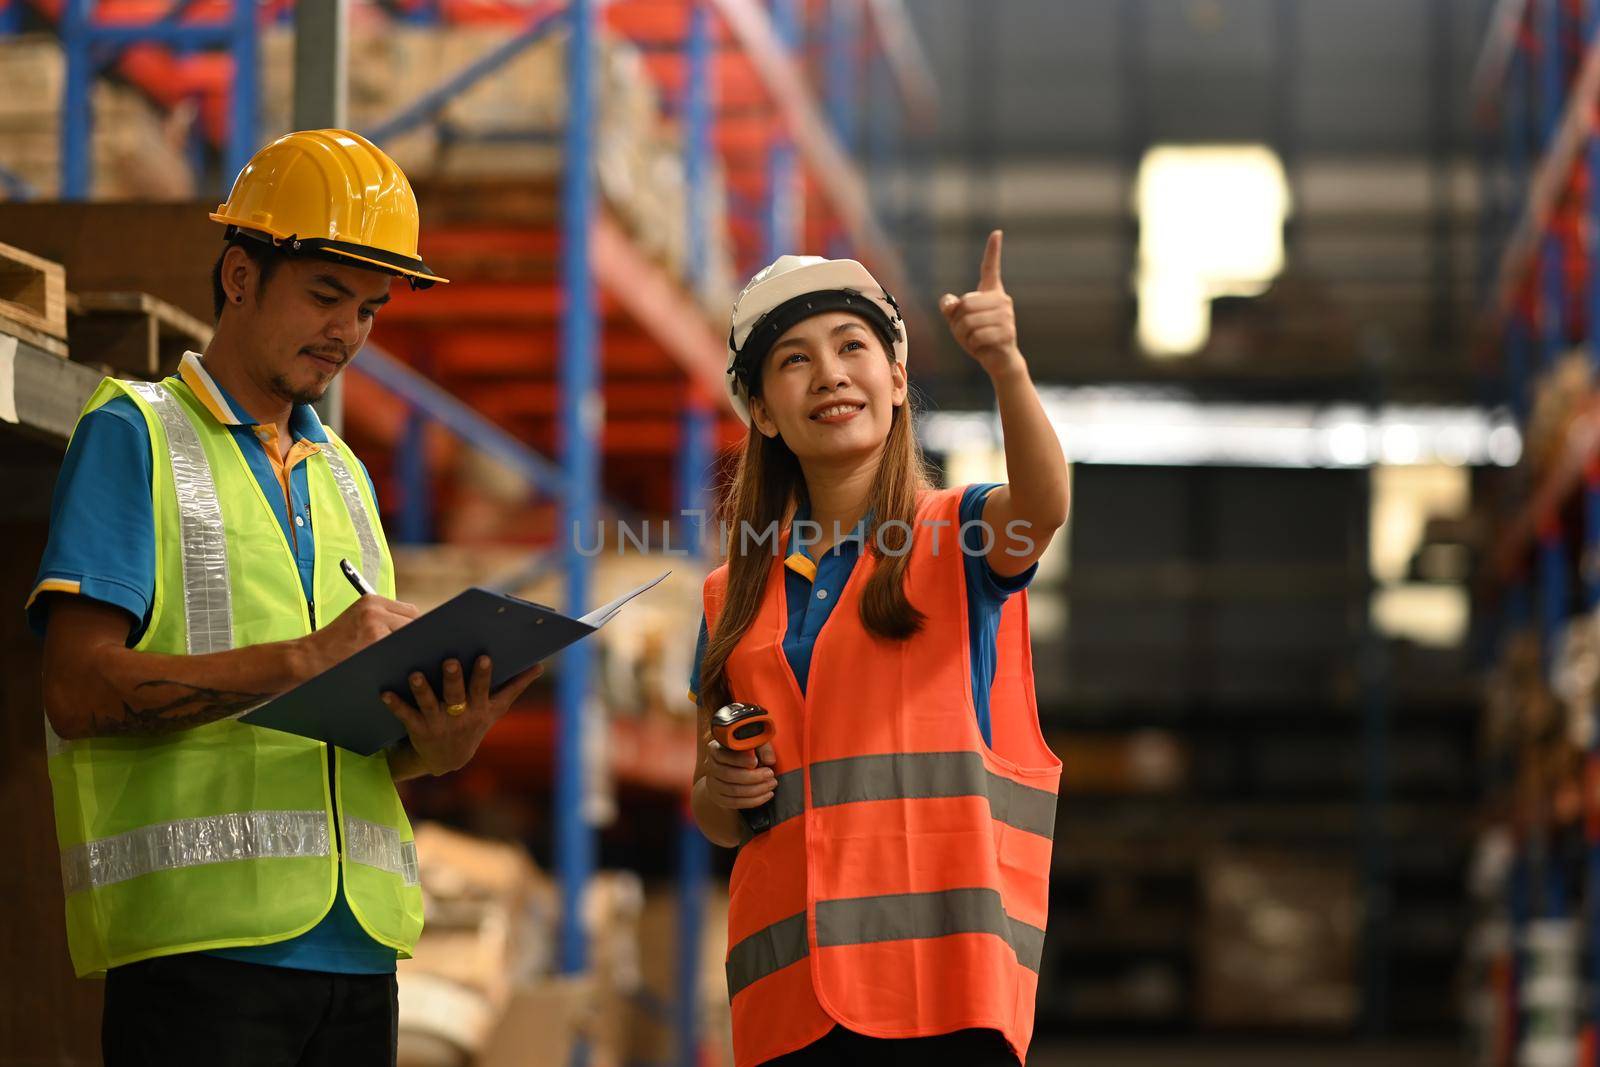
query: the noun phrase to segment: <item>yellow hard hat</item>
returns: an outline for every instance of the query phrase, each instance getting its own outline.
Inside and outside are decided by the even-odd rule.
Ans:
[[[415,289],[448,280],[431,273],[418,255],[419,212],[408,178],[388,155],[357,133],[338,129],[291,132],[259,150],[237,177],[229,197],[209,218],[250,234],[267,236],[287,251],[349,261],[408,278]]]

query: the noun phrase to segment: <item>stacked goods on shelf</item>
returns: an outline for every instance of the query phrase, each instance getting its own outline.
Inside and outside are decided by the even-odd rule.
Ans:
[[[533,184],[532,210],[545,221],[557,220],[563,130],[566,120],[565,37],[554,32],[443,105],[431,122],[391,139],[384,146],[415,181],[519,178]],[[663,124],[661,102],[637,48],[603,33],[600,39],[596,169],[600,193],[642,250],[678,277],[685,276],[689,249],[687,187],[679,139]],[[457,74],[505,43],[505,32],[486,28],[362,25],[355,26],[350,43],[349,122],[354,129],[370,129],[403,109],[424,91]],[[704,299],[721,316],[734,285],[730,238],[726,231],[722,177],[714,161],[708,161],[706,218],[709,224]],[[292,31],[274,26],[263,36],[263,136],[273,136],[290,128]],[[424,212],[424,219],[434,226],[443,221]]]
[[[1467,882],[1471,926],[1467,933],[1463,972],[1463,1013],[1467,1026],[1469,1067],[1499,1067],[1510,1062],[1515,1025],[1512,991],[1513,967],[1510,924],[1506,912],[1504,894],[1514,854],[1514,843],[1508,827],[1492,825],[1479,834]]]
[[[1177,793],[1189,782],[1192,754],[1177,736],[1168,730],[1142,729],[1125,735],[1105,736],[1077,733],[1053,733],[1049,738],[1052,749],[1063,761],[1062,792],[1108,795]]]
[[[416,826],[418,869],[427,920],[412,959],[400,963],[400,1063],[409,1067],[566,1067],[574,1040],[584,1038],[596,1067],[619,1067],[634,1060],[635,1029],[646,1016],[641,1006],[672,997],[670,982],[657,983],[671,967],[673,943],[653,932],[647,946],[641,938],[647,898],[636,873],[604,870],[591,877],[582,897],[582,925],[587,937],[587,972],[579,977],[556,977],[560,893],[521,846],[477,838],[428,822]],[[716,936],[726,925],[714,899],[708,915],[704,989],[711,990],[720,974],[722,947]],[[659,904],[650,910],[652,929],[660,925]]]
[[[679,899],[673,886],[651,885],[646,895],[639,930],[643,996],[634,998],[626,1062],[663,1064],[675,1062],[674,1033],[667,1014],[679,995],[678,980]],[[703,1063],[732,1064],[731,1019],[724,962],[726,956],[728,895],[725,886],[708,889],[701,923],[700,970],[694,993]]]
[[[1526,469],[1536,479],[1558,461],[1566,442],[1567,431],[1574,417],[1581,413],[1591,396],[1594,376],[1593,362],[1588,352],[1578,349],[1566,353],[1540,380],[1535,391],[1527,429],[1524,450]]]
[[[1211,857],[1204,870],[1202,884],[1205,911],[1202,930],[1198,989],[1200,1019],[1212,1025],[1301,1025],[1344,1028],[1356,1022],[1361,993],[1356,979],[1356,948],[1361,916],[1354,875],[1348,866],[1325,859],[1285,853],[1225,851]]]
[[[195,196],[195,178],[183,152],[194,117],[192,110],[177,110],[166,116],[135,90],[97,78],[91,96],[93,120],[91,190],[95,199],[184,200]],[[48,35],[0,38],[0,137],[0,166],[27,184],[35,197],[53,197],[57,193],[61,171],[61,122],[59,110],[65,84],[65,60],[59,42]],[[0,182],[0,200],[9,198],[4,184]]]
[[[1583,988],[1581,969],[1581,925],[1574,919],[1543,919],[1529,922],[1521,940],[1519,986],[1522,1011],[1519,1029],[1518,1064],[1522,1067],[1566,1067],[1579,1062],[1578,1025]]]
[[[399,969],[402,1062],[458,1063],[484,1047],[517,987],[536,982],[550,971],[550,950],[560,898],[555,888],[520,847],[475,839],[430,823],[415,827],[419,881],[423,890],[426,925],[411,960],[402,962]]]
[[[67,356],[67,306],[64,268],[60,265],[11,245],[0,244],[0,333],[18,338],[40,349],[62,357]]]
[[[588,963],[595,980],[593,1008],[588,1034],[593,1067],[622,1067],[627,1062],[636,1006],[643,990],[643,959],[640,933],[645,896],[641,881],[633,872],[611,871],[597,873],[585,888],[583,899],[583,925],[588,934]]]

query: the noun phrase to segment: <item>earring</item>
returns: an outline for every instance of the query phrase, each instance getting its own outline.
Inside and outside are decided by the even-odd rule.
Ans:
[[[242,303],[243,299],[242,294],[235,294],[234,299],[235,303]]]

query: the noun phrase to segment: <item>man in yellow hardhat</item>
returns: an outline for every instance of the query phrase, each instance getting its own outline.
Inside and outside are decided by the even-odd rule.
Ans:
[[[43,638],[46,730],[72,958],[77,974],[107,977],[102,1043],[107,1063],[392,1063],[396,1046],[395,959],[409,955],[424,921],[412,832],[393,782],[457,769],[473,756],[484,733],[540,672],[537,667],[491,693],[489,662],[443,664],[441,694],[415,674],[409,694],[384,696],[409,733],[402,745],[370,757],[236,721],[241,712],[327,669],[415,618],[418,609],[394,599],[394,574],[371,481],[357,458],[310,407],[362,347],[396,276],[419,288],[442,282],[419,259],[417,203],[405,175],[377,146],[346,130],[294,132],[260,150],[212,218],[226,225],[226,247],[213,268],[216,332],[204,354],[187,353],[178,373],[158,383],[105,380],[80,417],[55,490],[50,537],[27,612]],[[348,558],[379,592],[359,597],[338,567]]]

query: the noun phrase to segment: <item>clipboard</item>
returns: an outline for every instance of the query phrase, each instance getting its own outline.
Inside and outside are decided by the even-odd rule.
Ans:
[[[385,689],[409,698],[409,674],[422,672],[437,693],[442,692],[442,663],[454,657],[470,675],[472,662],[481,654],[492,659],[491,687],[496,688],[539,662],[597,631],[631,600],[665,578],[670,570],[575,620],[544,605],[473,586],[339,664],[239,717],[240,722],[308,737],[369,756],[407,736],[403,725],[378,696]]]

